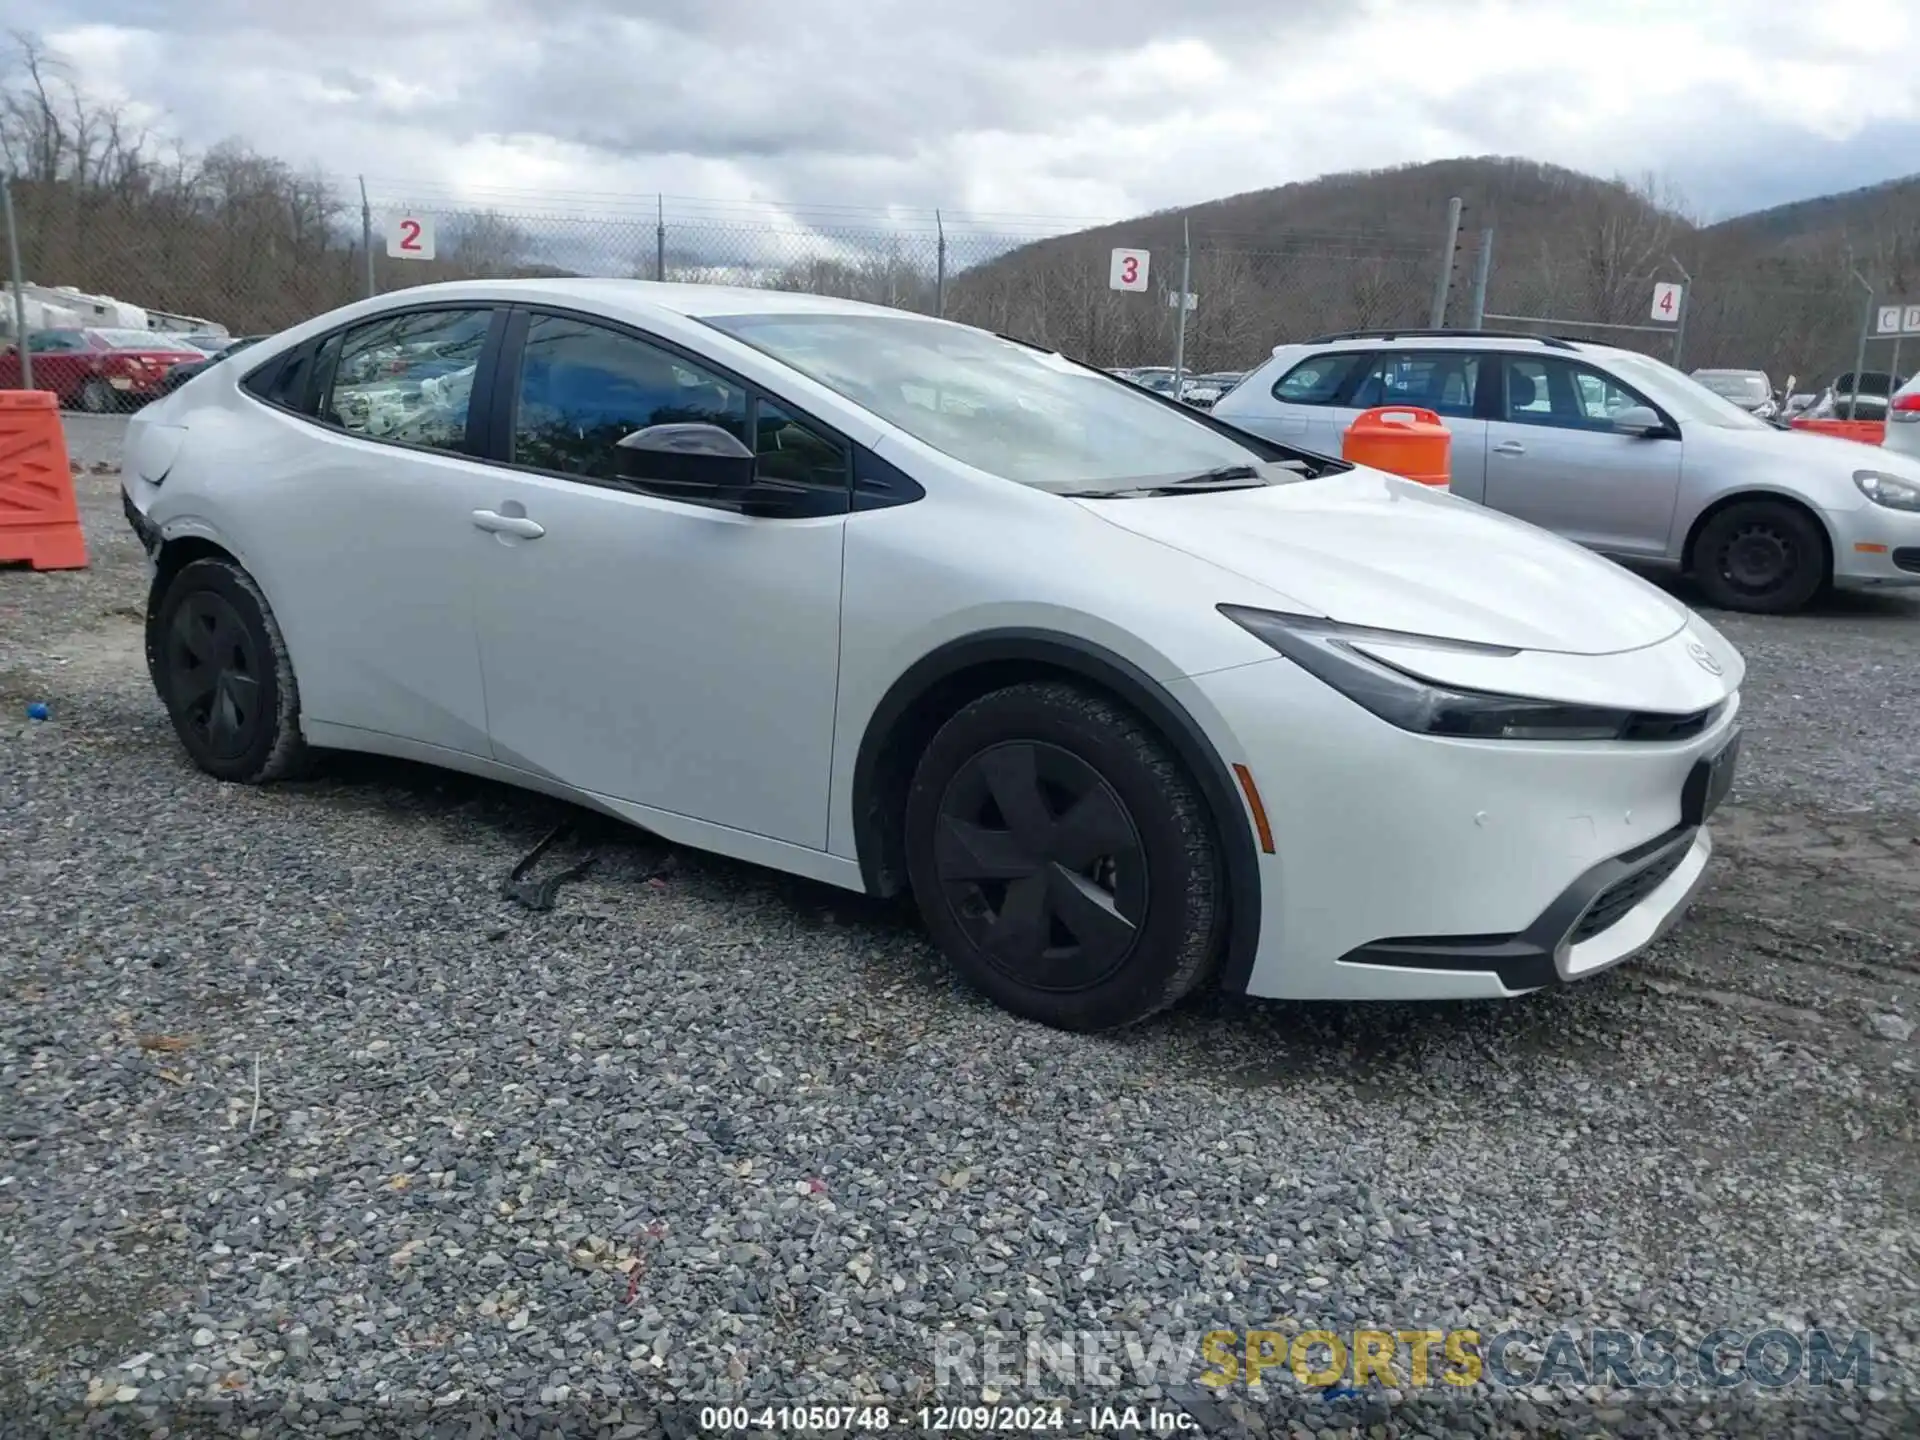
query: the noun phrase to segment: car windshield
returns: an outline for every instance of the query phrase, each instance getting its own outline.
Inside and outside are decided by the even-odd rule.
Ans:
[[[763,351],[956,460],[1018,482],[1052,488],[1105,485],[1148,477],[1262,465],[1267,457],[1123,382],[1060,357],[974,329],[918,317],[845,314],[763,314],[708,317],[708,324]]]
[[[1683,372],[1652,357],[1622,351],[1608,358],[1619,378],[1661,406],[1681,425],[1693,423],[1728,429],[1767,430],[1775,428]]]
[[[165,350],[191,349],[179,341],[159,336],[152,332],[130,329],[95,329],[87,332],[94,345],[99,348]]]

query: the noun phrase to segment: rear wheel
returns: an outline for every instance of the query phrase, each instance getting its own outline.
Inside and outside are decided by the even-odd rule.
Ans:
[[[257,783],[286,778],[302,770],[307,755],[299,727],[297,687],[286,645],[263,594],[243,568],[229,560],[208,557],[185,565],[168,585],[158,611],[152,659],[156,686],[182,744],[198,767],[223,780]]]
[[[1712,603],[1724,609],[1757,613],[1786,613],[1804,608],[1822,588],[1828,577],[1826,546],[1818,524],[1796,507],[1779,501],[1758,500],[1735,503],[1711,517],[1696,539],[1693,563],[1694,577]]]
[[[118,408],[116,392],[104,380],[94,377],[84,382],[79,394],[80,408],[90,413],[108,413]]]
[[[914,895],[932,935],[964,978],[1008,1011],[1061,1028],[1088,1031],[1128,1025],[1175,1003],[1200,983],[1217,951],[1225,906],[1222,866],[1203,802],[1177,760],[1138,719],[1103,696],[1061,681],[1011,685],[972,702],[941,727],[921,759],[909,793],[906,816],[907,863]]]

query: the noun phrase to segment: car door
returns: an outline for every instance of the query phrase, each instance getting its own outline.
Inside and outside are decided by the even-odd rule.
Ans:
[[[1475,410],[1484,358],[1479,352],[1445,348],[1377,351],[1359,381],[1328,414],[1342,433],[1364,409],[1406,405],[1436,412],[1450,433],[1450,491],[1475,502],[1483,499],[1487,424]]]
[[[505,329],[505,309],[466,305],[417,308],[381,316],[295,348],[247,377],[243,387],[269,405],[305,417],[287,432],[254,443],[297,445],[296,463],[268,466],[289,479],[257,488],[248,505],[257,522],[243,538],[250,568],[257,568],[298,664],[305,719],[479,757],[489,753],[474,617],[473,564],[479,541],[469,518],[496,490],[491,470],[477,459],[487,431],[471,402],[475,378]],[[427,374],[426,356],[441,357]]]
[[[79,331],[40,331],[28,333],[26,345],[31,360],[35,389],[55,393],[64,404],[73,402],[89,371],[87,349],[83,333]],[[22,366],[17,350],[7,357],[6,368],[0,375],[0,384],[10,387],[18,386],[22,378]]]
[[[1657,438],[1615,431],[1612,415],[1632,405],[1654,408],[1647,399],[1596,367],[1561,355],[1502,353],[1499,405],[1487,427],[1485,504],[1609,554],[1659,556],[1666,554],[1682,471],[1682,445],[1676,432]]]
[[[480,584],[479,632],[495,759],[588,792],[816,850],[824,850],[839,650],[842,549],[851,496],[851,446],[815,420],[653,337],[579,317],[521,311],[508,341],[494,448],[503,460],[487,500]],[[635,430],[668,422],[714,423],[756,448],[761,483],[748,501],[721,502],[656,492],[621,478],[617,442]]]
[[[1307,355],[1286,369],[1257,404],[1231,407],[1233,423],[1281,443],[1335,456],[1339,455],[1346,422],[1340,419],[1342,401],[1363,376],[1371,351],[1321,351]]]

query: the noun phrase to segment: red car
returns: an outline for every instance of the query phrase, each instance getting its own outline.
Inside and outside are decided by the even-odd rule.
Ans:
[[[131,409],[161,394],[163,382],[171,366],[207,359],[205,352],[160,333],[140,330],[91,328],[30,331],[27,338],[35,389],[54,391],[61,405],[98,413]],[[18,388],[22,382],[22,368],[17,346],[9,342],[0,353],[0,388]]]

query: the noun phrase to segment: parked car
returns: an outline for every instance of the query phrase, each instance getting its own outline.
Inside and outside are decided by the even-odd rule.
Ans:
[[[1885,421],[1887,417],[1890,397],[1908,383],[1908,377],[1894,375],[1888,372],[1862,371],[1856,384],[1854,372],[1844,372],[1826,389],[1813,407],[1805,413],[1810,417]]]
[[[260,335],[235,338],[228,337],[220,348],[210,351],[200,359],[182,362],[170,368],[162,381],[162,393],[169,393],[218,361],[242,351],[268,337]]]
[[[98,413],[133,409],[162,393],[167,372],[175,365],[205,359],[204,353],[157,332],[115,329],[59,329],[28,332],[27,341],[35,387],[56,393],[62,406]],[[23,379],[19,349],[10,343],[0,350],[0,388],[17,388]]]
[[[1191,376],[1185,381],[1181,396],[1183,401],[1198,408],[1208,409],[1241,378],[1237,373],[1211,373]]]
[[[1130,367],[1116,373],[1128,382],[1150,390],[1157,394],[1173,396],[1177,376],[1173,367],[1148,367]]]
[[[1758,370],[1716,369],[1696,369],[1691,376],[1707,388],[1752,414],[1764,419],[1779,412],[1780,402],[1766,373]]]
[[[1714,629],[1650,583],[1553,536],[1423,486],[1249,434],[1048,351],[954,323],[840,299],[703,285],[556,279],[437,283],[359,302],[278,335],[134,417],[126,442],[124,510],[153,563],[147,632],[153,680],[186,753],[206,772],[237,783],[280,779],[319,746],[410,756],[568,798],[685,843],[878,896],[910,891],[940,947],[979,990],[1021,1015],[1076,1030],[1124,1025],[1208,983],[1264,995],[1327,998],[1501,997],[1587,977],[1638,952],[1680,915],[1712,852],[1707,825],[1735,767],[1743,659]],[[355,401],[412,375],[359,378],[355,357],[430,338],[469,375],[426,375],[375,430]]]
[[[1783,612],[1800,609],[1825,587],[1870,588],[1920,585],[1920,464],[1890,454],[1876,460],[1856,442],[1788,430],[1761,420],[1660,360],[1605,345],[1507,332],[1431,331],[1345,333],[1278,348],[1268,362],[1213,408],[1214,416],[1278,442],[1339,454],[1342,433],[1361,409],[1382,404],[1416,404],[1440,413],[1451,432],[1452,492],[1558,533],[1606,555],[1691,574],[1714,605],[1733,610]]]
[[[1887,425],[1882,444],[1885,449],[1920,461],[1920,378],[1906,382],[1892,398],[1887,417]],[[1910,565],[1920,557],[1909,557]]]

